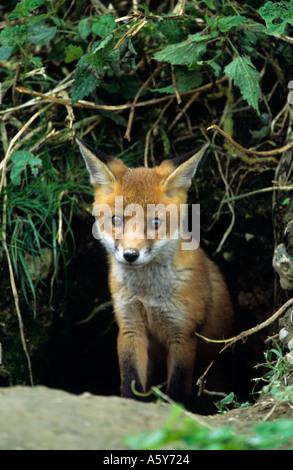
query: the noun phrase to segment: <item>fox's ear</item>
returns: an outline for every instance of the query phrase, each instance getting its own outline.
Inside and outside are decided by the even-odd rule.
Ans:
[[[78,138],[76,138],[76,141],[79,146],[82,155],[85,161],[87,169],[88,169],[90,176],[91,183],[93,186],[104,185],[112,186],[115,181],[117,181],[117,178],[115,174],[115,166],[122,166],[126,168],[122,161],[107,155],[102,152],[95,150],[86,144]]]
[[[170,161],[172,165],[176,167],[169,175],[164,182],[164,186],[168,192],[171,191],[175,191],[180,189],[184,189],[186,190],[190,187],[192,178],[196,171],[197,167],[209,144],[205,144],[197,153],[193,154],[186,154]]]

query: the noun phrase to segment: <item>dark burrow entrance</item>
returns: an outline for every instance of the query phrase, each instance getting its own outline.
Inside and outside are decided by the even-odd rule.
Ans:
[[[105,253],[98,242],[91,236],[92,218],[86,215],[74,219],[72,229],[75,234],[76,251],[65,275],[59,277],[59,282],[52,305],[48,307],[48,291],[40,290],[46,300],[39,306],[36,317],[25,324],[31,350],[32,364],[35,383],[72,392],[78,394],[86,391],[99,395],[119,395],[120,380],[116,348],[117,329],[112,310],[107,282],[107,261]],[[242,225],[243,221],[239,218],[230,237],[229,249],[225,249],[217,256],[213,255],[214,245],[205,244],[204,236],[201,243],[209,255],[213,257],[225,275],[233,298],[236,313],[235,334],[259,324],[274,312],[274,286],[275,278],[271,260],[273,249],[272,235],[269,220],[264,216],[262,220],[252,221],[255,235]],[[256,396],[253,391],[257,390],[255,379],[262,375],[262,371],[254,366],[264,361],[263,351],[267,349],[265,341],[269,333],[267,329],[249,337],[245,343],[239,342],[230,350],[231,366],[229,373],[233,380],[233,390],[239,402],[254,401]],[[12,384],[27,383],[23,364],[21,373],[12,376]],[[7,331],[3,336],[3,349],[8,348],[11,340]],[[8,366],[13,370],[12,363],[14,359],[10,359]]]

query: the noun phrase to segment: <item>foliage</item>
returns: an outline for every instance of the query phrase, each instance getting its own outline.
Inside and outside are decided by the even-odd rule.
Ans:
[[[292,445],[293,431],[293,419],[284,419],[273,422],[261,422],[253,425],[251,431],[248,435],[238,434],[232,427],[210,428],[198,422],[196,418],[184,415],[183,410],[177,405],[173,405],[170,412],[170,415],[166,423],[156,431],[134,435],[127,438],[127,442],[131,450],[160,450],[164,449],[199,450],[266,450],[279,449],[284,446],[288,449]]]
[[[293,366],[289,362],[278,344],[276,344],[274,348],[270,349],[264,353],[265,359],[265,363],[262,365],[268,370],[261,379],[266,384],[263,388],[261,393],[271,393],[275,398],[277,402],[292,403],[293,399],[293,386],[289,384],[290,380],[293,376]]]

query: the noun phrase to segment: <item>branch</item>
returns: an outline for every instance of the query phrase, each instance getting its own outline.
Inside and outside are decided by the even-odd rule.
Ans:
[[[275,155],[279,153],[281,153],[293,147],[293,141],[290,142],[284,146],[274,150],[264,151],[262,151],[250,150],[243,147],[235,141],[227,134],[216,125],[212,125],[207,128],[207,130],[214,130],[218,132],[222,135],[235,147],[239,150],[245,153],[253,155],[262,156],[270,156]]]

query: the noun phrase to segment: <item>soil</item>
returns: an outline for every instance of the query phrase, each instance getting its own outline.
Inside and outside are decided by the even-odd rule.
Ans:
[[[168,418],[171,407],[167,404],[144,403],[115,396],[95,396],[89,393],[76,395],[60,390],[39,386],[32,388],[25,385],[0,389],[0,450],[121,450],[128,449],[125,439],[128,435],[146,431],[153,431],[159,428]],[[202,425],[206,425],[212,428],[218,428],[224,426],[233,426],[236,433],[249,434],[253,424],[263,420],[269,415],[270,420],[293,416],[292,406],[284,405],[274,406],[274,400],[269,397],[265,397],[256,404],[247,408],[237,409],[228,412],[223,415],[205,416],[194,415]]]

